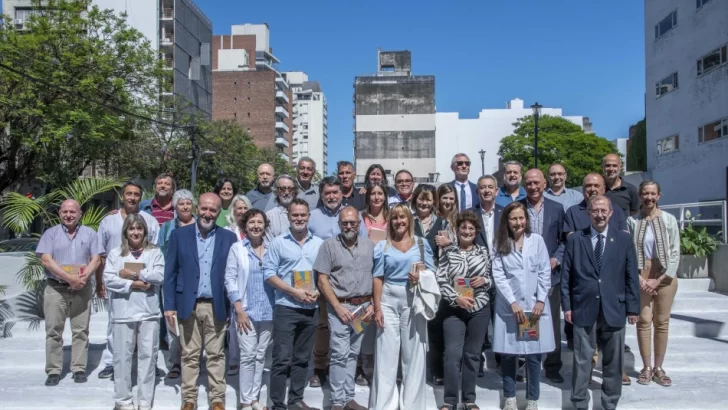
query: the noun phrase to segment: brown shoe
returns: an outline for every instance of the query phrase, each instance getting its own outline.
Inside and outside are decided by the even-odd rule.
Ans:
[[[309,382],[309,386],[313,388],[317,388],[321,387],[322,384],[320,379],[318,375],[314,374],[310,379]]]
[[[359,404],[354,400],[350,400],[344,407],[344,410],[367,410],[367,408]]]
[[[288,410],[321,410],[317,408],[309,407],[305,402],[301,401],[300,401],[288,406]]]
[[[184,403],[181,409],[182,410],[195,410],[195,404],[190,402],[185,402],[187,403]]]
[[[623,371],[622,378],[622,385],[627,386],[631,385],[632,382],[628,375],[624,372]]]
[[[211,410],[225,410],[225,406],[223,402],[213,402],[212,405]]]

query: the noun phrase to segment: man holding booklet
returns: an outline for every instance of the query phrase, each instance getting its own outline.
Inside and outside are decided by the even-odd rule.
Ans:
[[[354,401],[355,389],[355,377],[357,361],[368,320],[372,317],[374,310],[371,300],[374,242],[358,232],[361,222],[357,210],[353,207],[346,207],[339,213],[338,222],[341,232],[336,236],[328,239],[322,244],[313,267],[318,276],[318,285],[328,304],[327,316],[330,333],[330,360],[329,381],[331,394],[332,410],[363,410],[367,409]]]

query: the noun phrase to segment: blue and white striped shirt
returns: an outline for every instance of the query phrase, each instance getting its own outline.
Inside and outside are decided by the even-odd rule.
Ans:
[[[247,238],[243,240],[243,244],[248,251],[249,267],[248,281],[246,289],[246,293],[247,305],[245,309],[247,315],[254,321],[269,321],[273,320],[273,307],[275,303],[275,295],[274,288],[265,281],[265,277],[262,266],[263,260],[259,258],[251,246],[250,242]],[[268,242],[266,241],[264,245],[264,258],[268,251]]]

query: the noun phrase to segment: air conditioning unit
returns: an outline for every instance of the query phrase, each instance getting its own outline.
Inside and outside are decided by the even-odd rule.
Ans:
[[[16,29],[20,30],[24,29],[24,19],[14,19],[14,24]]]

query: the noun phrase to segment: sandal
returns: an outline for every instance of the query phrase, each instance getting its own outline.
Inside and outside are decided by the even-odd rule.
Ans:
[[[648,385],[651,383],[653,376],[653,372],[652,368],[648,367],[644,367],[640,372],[637,382],[638,383],[642,385]]]
[[[672,385],[671,379],[661,367],[655,367],[652,380],[659,385],[664,387],[668,387]]]
[[[465,410],[480,410],[480,409],[477,404],[473,403],[465,403],[464,402],[463,407]]]
[[[174,365],[167,374],[167,377],[170,379],[176,379],[180,377],[180,367],[176,365]]]

